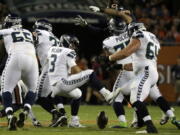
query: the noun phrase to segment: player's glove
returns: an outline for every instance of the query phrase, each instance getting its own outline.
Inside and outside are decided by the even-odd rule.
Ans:
[[[108,118],[105,113],[106,112],[102,111],[98,114],[97,119],[97,125],[100,129],[104,129],[106,126],[108,122]]]
[[[95,6],[89,6],[89,9],[93,11],[94,12],[100,12],[101,10],[99,7]]]
[[[88,25],[87,21],[86,20],[81,17],[83,16],[77,15],[77,17],[75,19],[75,25],[78,25],[84,27]]]

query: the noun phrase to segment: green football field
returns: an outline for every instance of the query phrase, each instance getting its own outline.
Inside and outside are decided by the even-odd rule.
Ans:
[[[118,122],[111,106],[96,106],[84,105],[80,107],[80,109],[79,114],[81,123],[86,126],[88,127],[84,128],[74,128],[62,127],[52,128],[48,127],[49,123],[50,125],[51,115],[46,112],[41,108],[38,106],[34,106],[33,109],[35,113],[35,114],[44,127],[40,128],[37,128],[32,126],[31,121],[28,119],[25,124],[24,128],[20,129],[16,131],[8,131],[6,125],[6,118],[1,119],[0,122],[0,135],[131,135],[136,133],[134,132],[138,130],[136,129],[129,128],[121,129],[115,129],[109,128],[113,125],[117,125],[119,123]],[[166,135],[180,135],[180,130],[176,129],[176,127],[170,123],[170,122],[163,126],[159,125],[159,121],[161,117],[161,112],[159,108],[154,106],[148,106],[149,110],[154,122],[158,129],[159,133],[159,134]],[[103,110],[107,113],[109,120],[108,124],[106,128],[102,130],[97,128],[96,123],[96,118],[98,113]],[[126,107],[126,116],[129,124],[131,122],[132,118],[133,111],[132,108],[130,108]],[[174,107],[176,116],[180,121],[180,107]],[[70,119],[70,106],[65,106],[65,108],[67,112],[68,119]],[[18,113],[14,114],[18,116]]]

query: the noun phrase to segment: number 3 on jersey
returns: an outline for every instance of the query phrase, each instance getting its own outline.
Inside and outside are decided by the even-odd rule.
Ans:
[[[52,67],[49,68],[49,72],[54,72],[55,68],[55,63],[57,59],[57,55],[56,54],[52,54],[50,60],[50,66]]]
[[[146,54],[146,58],[149,59],[155,59],[153,58],[157,57],[159,50],[158,46],[155,44],[151,42],[150,41],[147,45]]]

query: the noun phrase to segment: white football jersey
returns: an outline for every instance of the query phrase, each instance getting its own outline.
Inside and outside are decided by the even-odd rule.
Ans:
[[[140,41],[141,45],[139,49],[134,53],[133,53],[132,57],[133,55],[133,68],[136,73],[142,69],[144,70],[144,67],[147,66],[157,66],[157,61],[156,63],[158,53],[160,49],[160,44],[158,40],[154,34],[147,31],[137,31],[133,33],[132,38],[138,38]]]
[[[76,64],[76,52],[74,50],[67,48],[62,47],[58,47],[52,46],[54,47],[51,47],[48,53],[48,57],[49,65],[48,73],[51,86],[52,85],[58,81],[61,77],[65,78],[68,77],[69,73],[70,73],[71,67],[75,66]]]
[[[49,50],[51,46],[55,46],[59,45],[59,40],[53,33],[48,31],[42,30],[37,29],[36,32],[37,33],[36,37],[37,35],[36,39],[37,43],[36,44],[36,49],[37,55],[39,59],[41,66],[43,67],[44,63],[45,64],[47,57],[48,53],[48,49]]]
[[[35,51],[33,41],[32,33],[28,30],[21,28],[11,28],[7,29],[4,29],[0,30],[0,35],[4,36],[3,37],[4,42],[6,50],[9,53],[7,54],[14,53],[28,53],[33,54],[31,53],[35,54]]]
[[[103,41],[103,48],[107,49],[111,54],[112,54],[118,51],[123,49],[128,45],[129,41],[129,37],[127,32],[125,32],[117,36],[111,36],[107,38]],[[123,64],[132,63],[132,59],[131,56],[128,57],[122,60],[118,60],[117,63],[119,64]]]

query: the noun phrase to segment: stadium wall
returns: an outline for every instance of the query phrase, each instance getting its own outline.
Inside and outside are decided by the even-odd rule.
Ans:
[[[179,55],[180,57],[180,46],[165,46],[161,48],[160,53],[158,57],[158,63],[159,79],[159,87],[161,92],[169,102],[175,102],[176,98],[175,97],[175,91],[172,78],[171,67],[176,64],[176,60]]]

